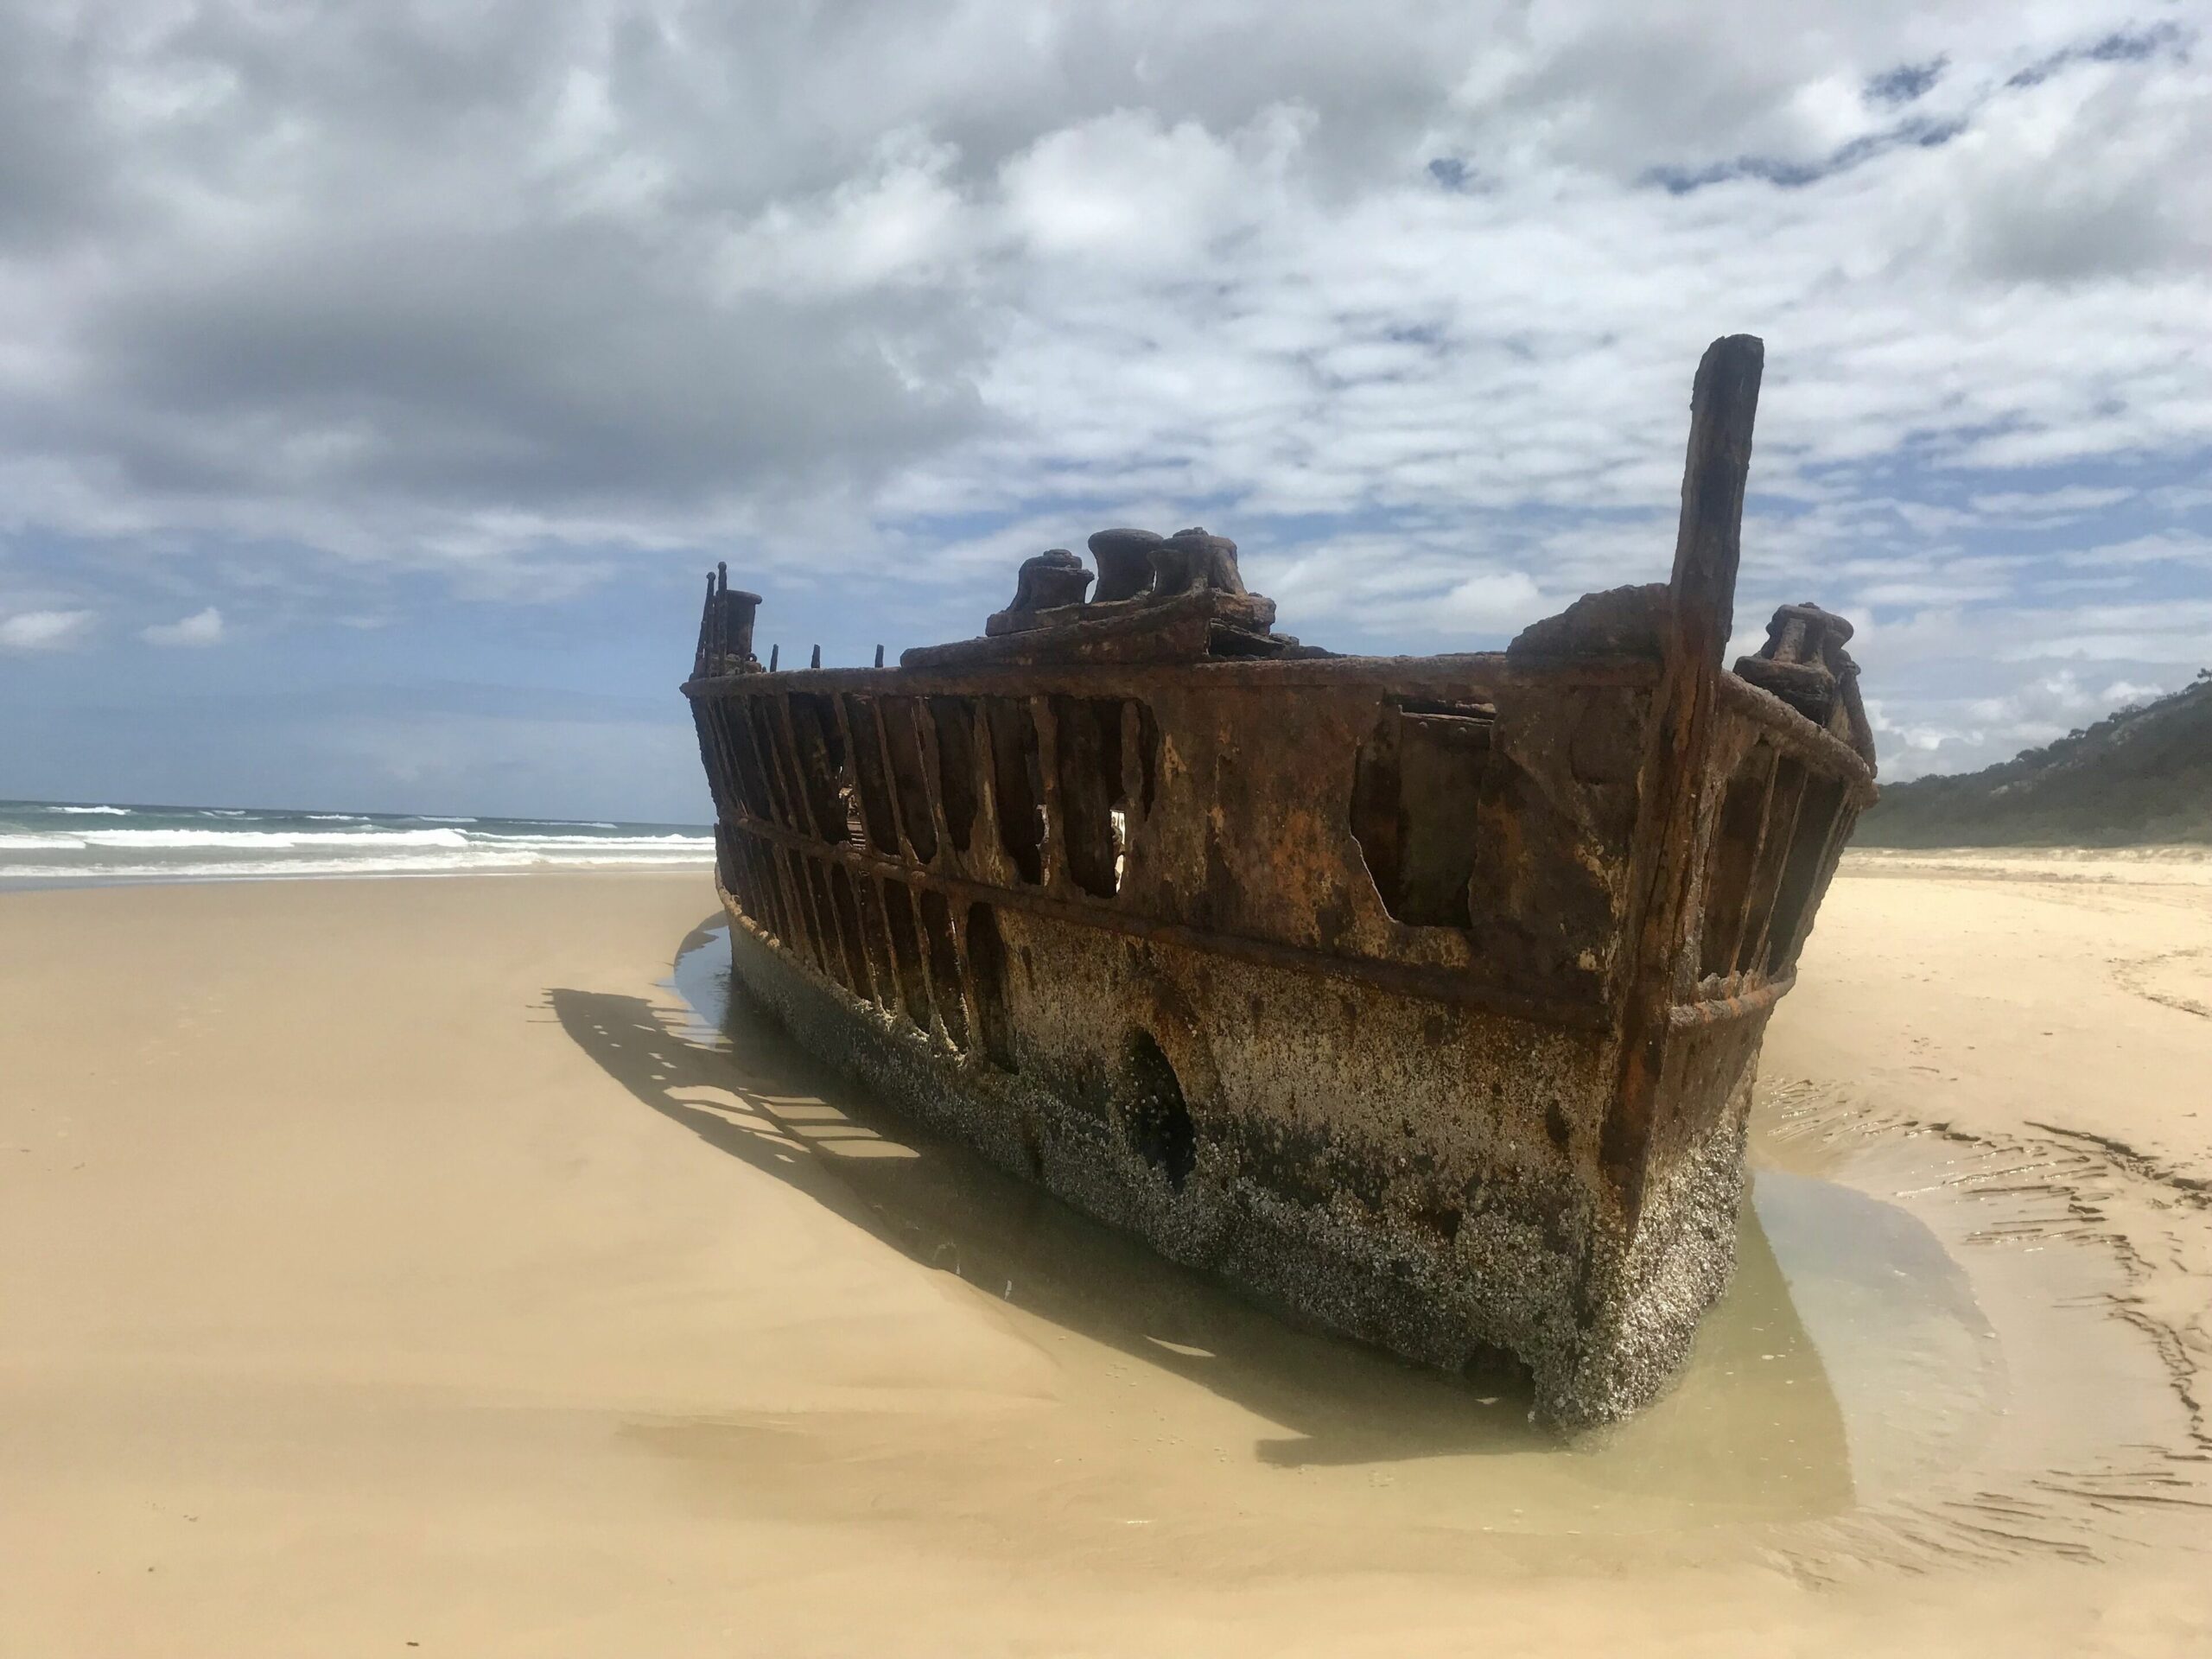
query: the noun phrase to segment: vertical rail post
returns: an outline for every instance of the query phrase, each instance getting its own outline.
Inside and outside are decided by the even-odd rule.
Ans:
[[[1640,1209],[1648,1149],[1663,1072],[1692,890],[1696,820],[1713,745],[1717,686],[1730,633],[1740,551],[1740,529],[1764,348],[1758,338],[1735,334],[1713,342],[1701,359],[1694,383],[1677,542],[1663,632],[1664,663],[1655,696],[1628,916],[1631,952],[1622,1013],[1621,1053],[1614,1096],[1601,1138],[1601,1158],[1631,1219]]]
[[[715,576],[710,571],[707,576],[706,595],[702,613],[693,671],[694,679],[703,677],[707,673],[710,646],[710,636],[715,604]]]

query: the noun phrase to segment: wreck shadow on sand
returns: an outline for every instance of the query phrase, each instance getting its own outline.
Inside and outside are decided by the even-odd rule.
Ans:
[[[1455,1380],[1348,1342],[1296,1328],[1198,1274],[1174,1264],[876,1103],[863,1089],[807,1054],[743,995],[731,996],[724,925],[712,918],[696,928],[680,950],[675,982],[696,1015],[691,1020],[639,997],[568,988],[550,989],[548,1003],[569,1036],[639,1101],[756,1170],[774,1176],[918,1263],[952,1273],[985,1294],[1148,1364],[1198,1383],[1292,1433],[1255,1446],[1260,1461],[1285,1467],[1560,1450],[1558,1436],[1530,1422],[1531,1394],[1524,1378],[1505,1372]],[[1757,1343],[1776,1344],[1776,1305],[1812,1372],[1820,1368],[1756,1217],[1746,1205],[1738,1286],[1761,1306]]]

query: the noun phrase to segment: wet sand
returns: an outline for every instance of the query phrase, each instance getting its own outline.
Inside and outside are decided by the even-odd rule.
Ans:
[[[0,1655],[1433,1653],[2200,1652],[2212,1643],[2212,901],[2205,860],[1881,855],[1847,864],[1770,1039],[1738,1276],[1675,1395],[1603,1441],[1566,1447],[1533,1428],[1510,1383],[1457,1385],[1278,1324],[889,1117],[740,1008],[728,1014],[704,878],[655,874],[272,883],[0,895]]]

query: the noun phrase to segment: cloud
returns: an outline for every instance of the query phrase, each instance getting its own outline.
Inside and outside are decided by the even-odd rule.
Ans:
[[[1899,719],[1885,700],[1868,700],[1869,718],[1884,753],[1883,775],[1902,780],[1936,771],[1961,769],[1943,764],[1964,753],[2005,759],[2024,748],[2043,746],[2118,709],[2140,704],[2162,694],[2159,683],[2117,681],[2100,686],[2082,680],[2074,671],[2063,669],[2027,680],[2002,695],[1962,698],[1938,709],[1919,720]]]
[[[2201,565],[2212,568],[2212,535],[2190,535],[2167,531],[2148,534],[2126,541],[2066,553],[2063,561],[2069,566],[2093,569],[2108,569],[2154,564]]]
[[[1901,146],[1932,149],[1950,142],[1966,129],[1961,120],[1927,120],[1909,118],[1889,128],[1856,137],[1826,155],[1802,160],[1753,155],[1740,156],[1693,170],[1674,166],[1656,167],[1647,177],[1677,195],[1731,180],[1749,179],[1786,188],[1802,188],[1867,163]]]
[[[1580,591],[1665,574],[1692,367],[1707,339],[1745,328],[1769,340],[1739,615],[1809,595],[1853,613],[1870,688],[1947,765],[2007,739],[1964,702],[2020,694],[2059,658],[2104,684],[2164,674],[2187,628],[2156,620],[2211,537],[2212,392],[2202,371],[2212,253],[2212,64],[2197,37],[2104,0],[2035,7],[1832,0],[1789,18],[1740,0],[1692,6],[1281,0],[1266,16],[1216,0],[1109,0],[1080,7],[715,7],[675,0],[499,0],[440,8],[72,8],[0,2],[0,551],[21,602],[73,615],[121,583],[153,587],[144,615],[253,615],[261,639],[297,617],[408,620],[453,600],[542,614],[682,563],[728,557],[753,585],[836,591],[861,637],[970,631],[1022,555],[1109,522],[1209,524],[1236,537],[1294,632],[1368,650],[1488,645]]]
[[[895,22],[839,5],[742,28],[701,9],[567,3],[404,15],[10,9],[0,54],[52,130],[16,154],[16,196],[44,229],[9,267],[0,431],[32,474],[27,517],[99,533],[126,502],[140,521],[400,563],[612,534],[633,546],[713,537],[837,496],[884,503],[930,488],[1002,508],[1080,459],[1088,472],[1174,464],[1266,507],[1338,509],[1361,497],[1571,499],[1652,458],[1696,345],[1734,323],[1770,327],[1777,378],[1821,396],[1790,437],[1813,459],[1890,450],[1908,433],[2059,457],[2131,379],[2092,351],[2051,354],[2072,301],[1957,316],[1958,285],[1979,274],[2075,281],[2201,253],[2208,204],[2185,164],[2212,137],[2179,41],[2084,3],[1993,50],[1987,21],[1840,12],[1822,33],[1748,29],[1745,18],[1562,9],[1536,29],[1505,10],[1387,3],[1355,22],[1325,4],[1283,6],[1258,41],[1230,8],[1129,3],[1031,25],[920,6]],[[2202,443],[2212,413],[2199,406],[2128,426]],[[1427,164],[1443,152],[1486,188],[1441,190]],[[1648,177],[1695,189],[1679,208],[1644,198]],[[1314,477],[1318,455],[1357,460],[1363,479]],[[538,534],[499,537],[521,508]],[[1884,336],[1922,359],[1901,374]]]
[[[0,649],[19,652],[64,650],[81,642],[92,626],[93,613],[82,609],[24,611],[0,619]]]
[[[1998,491],[1976,493],[1970,501],[1974,513],[1989,521],[2009,520],[2046,523],[2082,517],[2128,500],[2133,492],[2125,487],[2101,487],[2074,486],[2038,491]]]
[[[1941,55],[1922,63],[1903,64],[1868,78],[1862,94],[1870,104],[1891,106],[1909,104],[1919,99],[1937,83],[1948,66],[1948,59]]]
[[[141,631],[141,637],[150,644],[165,646],[207,646],[219,643],[225,636],[225,620],[219,609],[212,606],[171,623],[149,626]]]

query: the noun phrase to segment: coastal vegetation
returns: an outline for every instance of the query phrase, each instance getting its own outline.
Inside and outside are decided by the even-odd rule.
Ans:
[[[1859,845],[1894,847],[2075,845],[2101,846],[2184,842],[2212,842],[2212,669],[2177,691],[2141,705],[2121,709],[2088,727],[1980,772],[1885,785],[1881,801],[1859,821],[1856,840]]]

